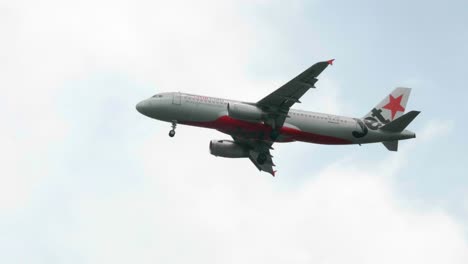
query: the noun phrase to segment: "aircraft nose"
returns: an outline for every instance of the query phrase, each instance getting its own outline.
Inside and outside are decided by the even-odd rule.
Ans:
[[[144,115],[147,115],[149,104],[147,100],[142,100],[144,101],[139,102],[136,106],[137,111]]]

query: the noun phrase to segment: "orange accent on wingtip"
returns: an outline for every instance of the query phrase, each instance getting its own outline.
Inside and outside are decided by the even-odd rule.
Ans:
[[[274,178],[277,171],[273,171],[272,175],[273,175]]]
[[[332,60],[328,60],[327,62],[329,65],[333,65],[333,63],[335,59],[330,59]]]

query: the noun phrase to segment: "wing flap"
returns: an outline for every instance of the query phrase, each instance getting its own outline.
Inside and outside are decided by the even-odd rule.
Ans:
[[[250,151],[249,156],[249,158],[254,165],[261,171],[264,171],[269,173],[273,176],[275,176],[275,172],[277,172],[273,170],[274,165],[275,166],[270,155],[267,156],[267,160],[262,164],[258,164],[257,159],[260,154],[259,152],[254,151]]]
[[[273,157],[270,152],[273,148],[272,149],[273,142],[267,141],[256,140],[246,139],[236,137],[232,137],[236,142],[242,145],[246,146],[250,149],[249,154],[249,158],[253,164],[257,167],[258,170],[267,172],[275,176],[275,171],[272,169],[275,165],[272,159]],[[261,165],[258,161],[258,157],[261,153],[266,155],[266,159]]]

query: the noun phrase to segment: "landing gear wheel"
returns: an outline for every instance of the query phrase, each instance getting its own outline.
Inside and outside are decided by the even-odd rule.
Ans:
[[[172,130],[170,130],[169,135],[170,137],[174,137],[175,135],[175,131],[177,124],[177,120],[173,120],[172,123]]]
[[[262,165],[266,162],[267,158],[267,155],[263,153],[260,153],[257,158],[257,162],[261,165]]]
[[[174,137],[175,135],[175,131],[174,130],[170,130],[169,135],[170,137]]]

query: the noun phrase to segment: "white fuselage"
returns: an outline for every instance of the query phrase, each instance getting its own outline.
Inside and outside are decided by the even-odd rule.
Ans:
[[[272,140],[268,136],[273,128],[260,121],[253,121],[237,120],[228,115],[228,104],[242,103],[237,101],[182,93],[162,93],[140,102],[137,106],[138,111],[149,117],[164,121],[215,129],[233,136],[278,142],[284,142],[299,141],[322,144],[359,144],[415,138],[415,134],[407,130],[396,133],[383,131],[361,119],[292,109],[288,113],[283,126],[279,130],[280,136]]]

